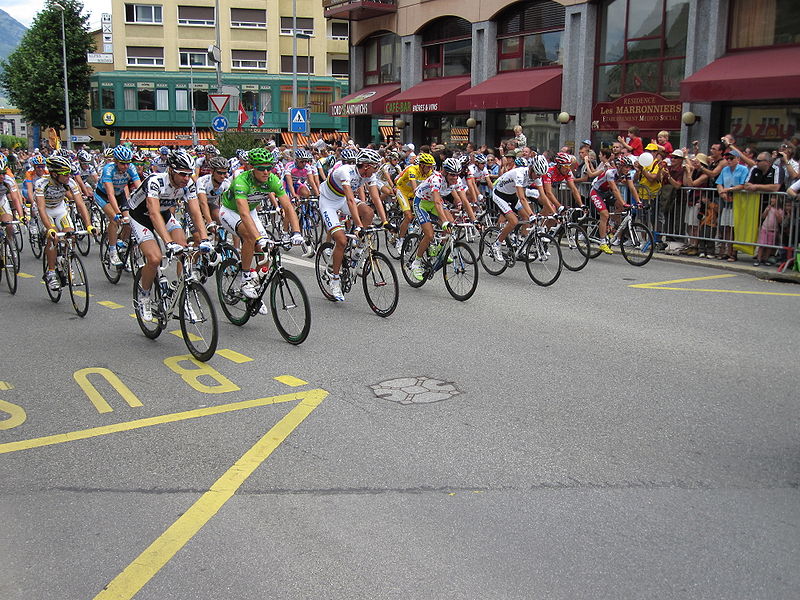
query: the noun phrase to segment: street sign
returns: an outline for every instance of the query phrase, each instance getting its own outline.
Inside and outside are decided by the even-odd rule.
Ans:
[[[104,124],[110,126],[114,124],[116,119],[114,113],[112,112],[105,112],[102,117],[102,120]]]
[[[176,134],[175,137],[176,140],[192,140],[192,135],[188,134]]]
[[[308,134],[309,130],[309,111],[305,108],[289,108],[289,120],[288,127],[290,133]]]
[[[95,53],[87,53],[87,62],[91,64],[113,64],[113,54]]]
[[[218,115],[212,119],[212,129],[217,132],[223,132],[227,130],[229,126],[229,123],[227,118],[221,115]]]
[[[212,104],[215,110],[221,115],[230,99],[230,95],[224,94],[208,94],[208,97]]]
[[[93,137],[89,135],[72,135],[71,138],[71,142],[76,143],[87,143],[92,141]]]

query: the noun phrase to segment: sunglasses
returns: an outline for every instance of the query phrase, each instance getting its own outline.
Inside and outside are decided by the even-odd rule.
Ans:
[[[116,165],[117,164],[121,166],[127,166],[131,164],[130,162],[116,161]]]
[[[178,175],[182,177],[188,177],[192,176],[193,173],[189,171],[173,171],[175,175]]]
[[[215,173],[218,174],[223,175],[227,175],[228,173],[228,171],[224,170],[216,170]]]
[[[271,166],[264,165],[260,165],[258,166],[254,166],[253,168],[258,171],[264,172],[265,171],[271,171],[273,167]]]
[[[729,157],[725,157],[725,160],[730,161],[734,160],[737,157],[731,156],[727,156]]]

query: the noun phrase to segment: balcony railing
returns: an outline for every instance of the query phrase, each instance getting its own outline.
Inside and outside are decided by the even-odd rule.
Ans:
[[[397,0],[323,0],[324,13],[326,18],[334,18],[352,20],[362,20],[397,12]]]

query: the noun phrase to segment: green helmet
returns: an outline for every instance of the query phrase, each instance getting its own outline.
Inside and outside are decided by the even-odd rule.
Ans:
[[[251,165],[256,166],[265,165],[270,166],[274,165],[275,161],[274,154],[265,148],[255,148],[248,151],[248,161]]]

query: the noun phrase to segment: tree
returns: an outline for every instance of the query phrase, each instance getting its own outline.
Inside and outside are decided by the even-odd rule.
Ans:
[[[45,8],[39,12],[15,51],[9,55],[6,61],[0,61],[3,72],[0,76],[0,84],[6,91],[10,100],[22,113],[26,120],[48,127],[52,126],[58,129],[65,125],[62,47],[61,10],[54,6],[56,0],[47,0]],[[87,61],[87,53],[94,52],[94,44],[88,29],[88,16],[82,15],[83,5],[79,0],[59,0],[59,4],[64,7],[64,26],[66,45],[70,114],[81,114],[89,105],[89,80],[92,70]]]

